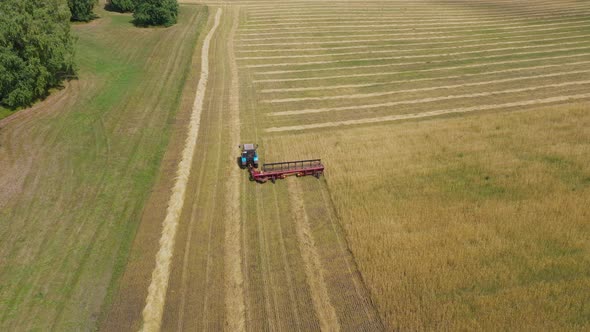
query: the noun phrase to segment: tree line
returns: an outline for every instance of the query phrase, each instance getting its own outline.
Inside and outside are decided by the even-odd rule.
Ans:
[[[29,106],[35,101],[46,96],[51,88],[58,87],[65,79],[76,76],[75,53],[75,39],[71,32],[69,21],[87,22],[97,17],[92,11],[98,0],[0,0],[0,105],[13,109]],[[142,26],[162,25],[167,26],[175,24],[177,19],[178,5],[176,0],[110,0],[109,9],[125,12],[133,12],[135,25]]]
[[[136,25],[143,26],[157,26],[155,25],[171,26],[177,22],[178,6],[177,0],[110,0],[108,7],[112,10],[123,12],[133,12],[134,22]]]

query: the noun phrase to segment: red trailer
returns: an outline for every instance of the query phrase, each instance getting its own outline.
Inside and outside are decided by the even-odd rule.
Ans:
[[[263,183],[269,180],[273,182],[278,179],[283,179],[288,176],[294,175],[298,177],[303,176],[312,175],[318,178],[323,174],[324,167],[320,159],[315,159],[311,160],[305,160],[273,163],[263,164],[261,170],[251,167],[249,169],[252,180]]]

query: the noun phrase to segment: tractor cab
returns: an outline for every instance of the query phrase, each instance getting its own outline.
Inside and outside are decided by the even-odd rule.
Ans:
[[[252,144],[244,144],[239,146],[241,149],[241,156],[239,162],[240,168],[245,168],[251,166],[254,168],[258,168],[259,164],[258,159],[258,155],[256,150],[258,147],[258,145]]]

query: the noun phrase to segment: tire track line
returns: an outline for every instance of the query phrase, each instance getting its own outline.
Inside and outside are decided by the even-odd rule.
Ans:
[[[534,61],[545,60],[543,61],[551,60],[572,58],[579,57],[588,57],[588,54],[574,54],[572,55],[568,55],[548,57],[543,57],[531,59],[519,60],[513,60],[494,62],[480,64],[444,67],[413,70],[389,72],[366,73],[343,75],[337,75],[318,77],[292,78],[274,79],[265,79],[253,80],[254,83],[285,82],[302,81],[310,81],[360,77],[388,76],[407,73],[424,72],[438,71],[484,67],[494,65],[498,65],[518,63],[524,63]],[[368,66],[364,68],[372,68]]]
[[[401,105],[406,105],[456,99],[466,98],[485,97],[499,94],[516,93],[533,91],[548,88],[555,88],[572,86],[590,84],[590,80],[585,80],[581,81],[573,81],[553,84],[549,84],[531,87],[512,89],[493,91],[477,93],[456,95],[418,99],[397,101],[375,104],[369,104],[339,107],[308,109],[267,113],[270,116],[275,116],[296,115],[318,113],[339,111],[352,110],[368,109]]]
[[[143,312],[143,325],[141,331],[159,331],[161,323],[170,274],[170,267],[178,224],[184,203],[186,188],[190,172],[199,130],[200,121],[209,73],[209,64],[208,57],[210,41],[219,24],[222,11],[218,8],[214,25],[206,37],[202,49],[202,61],[201,76],[199,80],[188,131],[187,137],[180,162],[178,166],[177,177],[168,206],[166,217],[163,222],[163,227],[159,250],[156,256],[156,265],[152,274],[152,279],[148,290],[148,294]]]
[[[582,100],[590,98],[590,93],[580,94],[562,96],[500,104],[494,104],[482,105],[471,107],[448,109],[417,113],[370,118],[330,122],[312,124],[295,126],[276,127],[268,128],[264,131],[271,132],[298,131],[312,129],[334,127],[346,126],[350,125],[369,124],[397,121],[430,117],[456,113],[465,113],[477,111],[489,110],[538,105],[569,101]]]
[[[177,331],[181,331],[184,329],[186,304],[187,297],[190,296],[188,290],[189,278],[189,259],[192,254],[191,249],[193,243],[192,238],[194,230],[193,229],[197,217],[198,205],[194,204],[191,209],[190,219],[182,264],[182,269],[180,293],[180,302],[178,312]],[[209,224],[207,232],[207,255],[205,273],[205,277],[203,281],[205,292],[203,296],[203,300],[201,321],[203,325],[204,331],[208,328],[207,324],[208,320],[208,301],[211,289],[208,287],[210,280],[212,261],[212,252],[211,248],[213,240],[213,228],[215,220],[205,212],[202,217],[203,221],[208,220]],[[215,169],[220,169],[221,157],[221,145],[218,145],[215,155]],[[212,77],[209,84],[214,86],[218,80],[225,81],[225,71]],[[205,168],[202,163],[198,177],[198,184],[204,184],[206,166]],[[200,186],[196,191],[194,202],[199,202],[203,195]],[[216,198],[218,187],[216,186],[206,194]],[[208,109],[214,108],[214,98],[210,98],[207,105]],[[201,160],[207,160],[208,154],[205,148],[201,155]],[[219,126],[221,126],[222,120],[222,112],[217,112]],[[217,96],[221,101],[225,96],[225,89]],[[221,142],[222,130],[219,129],[217,140]],[[208,137],[209,133],[202,131],[203,136]],[[204,130],[210,130],[210,128],[205,127]]]
[[[192,241],[193,230],[196,210],[196,205],[191,210],[191,216],[189,224],[187,229],[188,229],[187,239],[185,244],[183,260],[182,266],[181,283],[180,291],[181,293],[181,297],[179,307],[177,326],[177,331],[182,331],[184,323],[184,315],[186,303],[186,292],[188,281],[188,269],[187,269]],[[204,167],[200,169],[198,177],[199,181],[198,183],[203,183],[205,171]],[[195,197],[195,201],[197,201],[201,198],[200,191],[197,191]],[[207,158],[207,150],[205,149],[201,155],[203,159]]]
[[[182,266],[180,293],[180,299],[177,322],[177,330],[181,331],[184,329],[186,301],[188,295],[189,259],[191,255],[191,248],[193,243],[192,239],[194,226],[197,217],[197,211],[199,207],[196,204],[192,206],[191,211],[187,237],[185,244]],[[209,218],[209,228],[207,242],[207,257],[206,270],[204,284],[207,285],[209,280],[212,230],[213,218]],[[200,167],[198,177],[198,184],[204,183],[206,167]],[[221,146],[219,145],[216,152],[216,169],[219,169],[221,150]],[[203,195],[201,189],[196,188],[194,202],[199,202]],[[207,314],[206,303],[204,306],[203,304],[202,320],[205,325]],[[207,160],[208,155],[208,150],[204,149],[201,154],[201,160]],[[220,75],[216,75],[211,78],[210,83],[214,86]],[[207,106],[210,110],[213,106],[214,98],[208,100]],[[217,187],[215,187],[211,195],[215,196],[217,192]],[[208,137],[208,132],[204,131],[204,136]],[[206,126],[204,130],[210,130]],[[218,119],[219,123],[221,123],[221,119]],[[219,136],[222,134],[220,130]],[[222,139],[219,137],[218,140]]]
[[[563,63],[557,64],[526,67],[502,70],[491,71],[471,74],[467,73],[460,75],[437,77],[430,77],[417,79],[397,80],[382,82],[358,84],[348,84],[340,85],[322,86],[291,88],[261,89],[260,93],[294,92],[303,91],[332,90],[351,88],[371,87],[395,84],[398,83],[410,83],[426,81],[443,80],[490,75],[494,74],[507,73],[537,69],[544,69],[557,67],[572,66],[590,63],[590,61],[581,61],[577,62]]]
[[[225,286],[226,328],[230,331],[245,331],[245,317],[246,313],[244,293],[244,278],[242,268],[242,246],[240,236],[242,232],[242,222],[240,192],[240,173],[238,168],[230,167],[229,179],[227,183],[227,215],[225,223],[225,247],[224,260]],[[231,75],[230,86],[229,107],[230,115],[229,128],[231,147],[240,144],[239,83],[237,64],[235,60],[234,45],[234,37],[239,24],[239,7],[237,7],[232,14],[232,24],[227,43],[227,51]],[[234,158],[231,148],[228,157],[228,165],[234,165]]]
[[[273,188],[274,211],[276,212],[277,216],[276,221],[277,219],[278,235],[279,243],[281,254],[282,261],[284,266],[286,276],[290,302],[293,311],[294,319],[297,329],[297,331],[301,331],[300,316],[298,305],[296,300],[292,277],[292,274],[287,254],[286,246],[284,241],[283,232],[280,219],[280,208],[278,204],[278,199],[275,185]]]
[[[348,246],[345,239],[342,239],[341,235],[337,228],[332,209],[334,205],[330,200],[326,198],[325,186],[318,183],[317,186],[321,194],[324,204],[328,210],[328,217],[332,230],[336,237],[339,249],[340,249],[342,259],[353,282],[357,296],[365,314],[368,322],[376,322],[379,326],[380,330],[384,330],[381,320],[371,301],[368,290],[366,288],[362,279],[351,251],[349,251]],[[352,259],[352,264],[351,264],[347,258],[349,254]],[[369,307],[373,307],[372,311]],[[354,268],[350,265],[355,265]],[[354,271],[357,271],[356,275]]]
[[[293,211],[293,216],[296,226],[296,233],[304,264],[304,269],[310,289],[313,304],[320,322],[321,331],[340,331],[340,326],[335,309],[331,302],[324,277],[323,268],[311,230],[309,221],[302,197],[302,193],[298,183],[287,179],[287,185],[288,189]]]
[[[521,76],[513,78],[501,79],[469,83],[421,88],[391,91],[371,93],[353,94],[319,97],[312,97],[290,98],[263,100],[260,102],[264,103],[278,103],[291,102],[312,101],[310,100],[319,101],[328,100],[351,99],[356,99],[378,97],[405,93],[429,91],[477,86],[525,80],[563,76],[575,74],[589,73],[590,70],[574,70],[576,71],[561,72],[541,75],[529,76]]]
[[[278,305],[277,301],[276,288],[274,287],[273,276],[269,261],[270,259],[269,241],[264,224],[262,214],[264,210],[264,204],[260,186],[257,186],[255,190],[257,199],[256,202],[256,215],[258,231],[258,238],[260,247],[259,254],[261,265],[263,283],[262,287],[264,292],[266,313],[267,315],[266,319],[269,331],[275,331],[279,330]]]

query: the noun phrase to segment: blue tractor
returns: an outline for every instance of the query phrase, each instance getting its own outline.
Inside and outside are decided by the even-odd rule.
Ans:
[[[258,145],[252,144],[244,144],[239,146],[241,149],[241,155],[239,159],[239,164],[241,168],[245,168],[249,167],[258,168],[259,164],[257,151]]]

